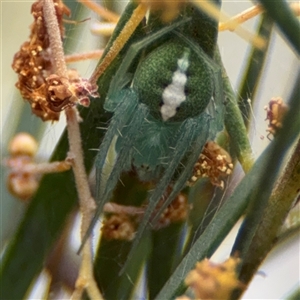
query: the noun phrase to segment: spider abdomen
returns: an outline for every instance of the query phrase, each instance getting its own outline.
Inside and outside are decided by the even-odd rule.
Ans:
[[[152,115],[157,119],[161,119],[165,121],[181,122],[188,118],[200,115],[206,108],[213,94],[212,77],[211,71],[206,61],[197,55],[192,48],[185,44],[181,41],[173,40],[151,52],[141,63],[135,75],[132,88],[136,91],[141,102],[147,105]]]

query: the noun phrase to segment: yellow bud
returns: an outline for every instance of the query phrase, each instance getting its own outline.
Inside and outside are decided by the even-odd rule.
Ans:
[[[8,149],[9,153],[13,156],[26,155],[32,157],[36,154],[38,147],[38,145],[36,141],[30,134],[26,133],[19,133],[10,141]]]

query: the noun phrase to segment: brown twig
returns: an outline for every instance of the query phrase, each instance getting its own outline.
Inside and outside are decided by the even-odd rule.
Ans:
[[[87,176],[84,165],[82,146],[79,126],[78,121],[78,112],[76,107],[69,107],[65,110],[67,121],[68,136],[70,151],[74,158],[72,164],[77,189],[79,198],[80,208],[82,213],[81,234],[83,236],[87,230],[93,215],[95,204],[90,192]],[[47,29],[50,39],[50,45],[53,57],[56,74],[64,80],[64,84],[69,85],[68,78],[67,69],[65,61],[62,43],[57,20],[55,12],[54,5],[52,0],[44,0],[43,5],[44,16]],[[86,289],[89,295],[93,299],[102,299],[101,293],[99,291],[93,275],[92,250],[91,239],[89,238],[83,249],[81,266],[76,284],[76,288],[72,299],[80,299],[82,292]]]
[[[102,54],[103,54],[103,50],[101,48],[100,50],[96,50],[88,52],[82,53],[80,53],[68,55],[65,56],[65,61],[67,64],[70,63],[76,62],[89,59],[97,59],[101,58]]]
[[[100,16],[109,21],[117,23],[119,19],[119,16],[113,12],[109,10],[104,8],[98,4],[90,0],[76,0],[81,3],[98,14]]]
[[[67,68],[64,59],[64,53],[61,38],[60,32],[55,12],[53,1],[49,0],[44,0],[43,11],[48,34],[49,34],[50,44],[53,56],[55,68],[57,75],[58,75],[67,79],[68,77],[67,72]]]
[[[274,189],[269,200],[268,205],[264,211],[264,216],[254,236],[247,255],[245,256],[240,274],[240,278],[243,283],[248,284],[267,255],[274,246],[276,244],[279,231],[290,210],[293,203],[298,194],[300,174],[300,140],[299,138],[296,144],[281,175],[277,181]]]
[[[234,27],[236,27],[236,33],[242,38],[250,42],[256,47],[262,50],[265,46],[265,41],[259,36],[257,36],[249,31],[245,28],[238,26],[237,27],[238,23],[236,20],[232,20],[231,21],[229,16],[222,12],[214,5],[210,2],[206,0],[205,1],[201,1],[191,0],[191,2],[195,4],[198,7],[209,15],[217,20],[219,20],[224,23],[229,21],[230,20],[230,25]]]
[[[239,14],[238,14],[226,21],[222,22],[219,23],[219,31],[223,31],[227,30],[234,31],[239,25],[256,16],[264,12],[264,8],[260,5],[255,5],[244,11]],[[300,15],[300,4],[298,3],[291,3],[290,6],[295,15],[298,16]]]

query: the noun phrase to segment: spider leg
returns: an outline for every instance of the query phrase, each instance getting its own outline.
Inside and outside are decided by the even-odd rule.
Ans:
[[[124,171],[124,167],[129,158],[129,153],[135,141],[135,137],[139,134],[140,127],[148,113],[148,110],[146,106],[142,104],[137,107],[137,99],[135,94],[130,91],[134,97],[124,99],[117,108],[110,124],[109,128],[101,145],[96,161],[96,181],[97,185],[96,196],[97,207],[93,218],[79,248],[78,253],[79,253],[90,235],[94,227],[97,222],[105,204],[111,197],[114,189],[119,179],[120,174]],[[116,136],[119,141],[120,138],[120,150],[117,154],[117,157],[114,162],[110,173],[104,184],[102,184],[103,178],[103,169],[110,146]],[[122,128],[127,125],[129,129],[124,136],[120,135]],[[132,121],[128,122],[129,118]],[[123,110],[125,107],[127,110]]]
[[[102,142],[98,153],[95,160],[95,165],[97,170],[102,170],[104,166],[107,155],[112,142],[115,136],[119,134],[117,130],[121,130],[127,124],[128,124],[131,119],[133,114],[136,109],[138,104],[138,100],[136,94],[131,91],[132,90],[127,89],[122,91],[118,93],[119,97],[119,104],[115,110],[115,112],[111,120],[107,131]],[[98,177],[96,182],[100,182],[102,173],[98,171],[96,175]]]
[[[223,87],[222,72],[220,66],[219,66],[212,60],[207,61],[210,65],[212,69],[213,80],[214,88],[214,94],[207,108],[207,112],[213,119],[211,123],[210,130],[210,134],[209,139],[214,139],[216,134],[222,130],[223,130],[224,124],[224,116],[225,112],[224,107],[224,103],[225,103]]]
[[[135,112],[132,116],[132,120],[128,126],[128,130],[124,136],[119,136],[117,140],[121,139],[120,145],[120,150],[117,154],[117,158],[112,169],[110,174],[104,185],[105,189],[97,195],[97,199],[99,203],[95,216],[97,220],[99,216],[105,203],[109,200],[122,172],[124,171],[126,165],[130,159],[130,152],[135,144],[136,138],[139,132],[141,124],[143,123],[148,113],[148,108],[142,104],[138,106]],[[97,167],[96,172],[102,172],[102,170]]]
[[[208,132],[208,118],[205,113],[200,117],[186,120],[179,129],[178,140],[171,159],[167,168],[162,178],[150,197],[148,205],[141,223],[126,261],[120,273],[121,275],[126,268],[135,251],[144,232],[148,225],[154,210],[157,204],[161,198],[166,188],[169,184],[178,166],[178,162],[182,160],[190,146],[193,145],[196,140],[195,149],[196,155],[193,150],[193,155],[188,161],[187,169],[183,171],[179,178],[179,180],[175,185],[174,190],[168,198],[167,201],[171,202],[176,195],[184,186],[190,175],[195,162],[197,161],[199,154],[207,140]],[[200,132],[201,134],[196,138],[196,137]]]
[[[156,213],[154,217],[152,217],[151,224],[155,226],[155,224],[162,213],[167,207],[174,199],[177,195],[186,185],[186,183],[189,179],[192,173],[194,166],[197,161],[202,150],[204,146],[207,141],[209,134],[209,128],[211,120],[206,115],[201,118],[197,132],[202,132],[198,136],[193,144],[193,150],[186,163],[184,169],[181,173],[173,187],[172,191],[166,199],[163,204]],[[180,146],[176,146],[176,148]]]

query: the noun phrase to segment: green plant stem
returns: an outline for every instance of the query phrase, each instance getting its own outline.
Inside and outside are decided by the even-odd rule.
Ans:
[[[179,257],[177,257],[181,254],[180,243],[181,238],[182,240],[182,235],[184,223],[180,222],[171,224],[165,228],[162,228],[151,232],[152,242],[152,249],[151,254],[147,263],[147,272],[148,282],[149,298],[152,299],[156,296],[164,284],[168,279],[171,275],[174,270],[174,266],[178,261]],[[162,269],[162,262],[164,263],[164,267]]]
[[[187,254],[190,249],[196,240],[200,237],[214,217],[216,213],[221,206],[223,197],[225,192],[219,188],[215,187],[211,184],[210,180],[206,178],[202,178],[195,186],[190,189],[189,199],[192,199],[191,203],[193,203],[193,208],[189,214],[189,218],[190,232],[188,239],[185,245],[184,253]]]
[[[299,288],[295,290],[292,294],[287,297],[287,300],[296,300],[300,299],[300,288]]]
[[[252,152],[251,146],[248,138],[246,126],[245,125],[238,105],[236,96],[233,90],[222,61],[218,48],[215,54],[215,59],[217,63],[221,66],[222,70],[223,87],[225,96],[225,126],[228,133],[230,137],[231,143],[239,161],[242,167],[246,174],[251,168],[254,162]]]
[[[287,39],[293,47],[297,54],[300,55],[300,24],[299,22],[290,8],[287,2],[283,0],[276,0],[276,2],[273,0],[258,0],[262,4],[266,11],[270,16],[276,23]]]
[[[216,214],[213,220],[207,227],[203,233],[195,242],[177,267],[172,275],[162,289],[156,299],[172,299],[175,293],[179,295],[183,294],[185,288],[182,283],[187,274],[194,266],[196,262],[212,255],[244,212],[247,206],[249,197],[255,187],[258,183],[258,174],[260,174],[264,168],[268,157],[269,149],[267,149],[254,165],[247,175],[243,179],[233,193]]]
[[[253,107],[254,102],[255,98],[255,94],[258,86],[259,85],[264,64],[268,51],[269,44],[273,26],[273,22],[268,14],[263,14],[257,32],[259,37],[263,38],[266,43],[266,47],[262,49],[252,46],[250,54],[248,57],[248,63],[245,69],[239,88],[238,96],[239,98],[238,104],[245,124],[248,129],[249,123],[251,115],[251,106]],[[250,103],[247,101],[250,99]]]
[[[109,300],[114,299],[129,299],[140,275],[141,269],[149,255],[151,250],[151,242],[150,235],[146,233],[141,241],[140,247],[130,264],[124,273],[120,276],[117,275],[126,261],[133,241],[119,240],[115,240],[107,239],[103,234],[95,257],[94,268],[94,274],[99,286],[101,289],[105,299]],[[147,185],[139,183],[138,178],[129,173],[124,173],[120,179],[120,183],[116,187],[113,197],[110,202],[105,205],[104,209],[110,205],[119,205],[119,208],[127,209],[131,207],[136,213],[140,208],[140,214],[142,209],[141,206],[147,196]],[[115,209],[109,212],[104,210],[109,213],[116,213],[121,215],[128,214],[124,211],[117,211]]]
[[[300,223],[298,222],[297,224],[287,228],[280,232],[276,239],[276,245],[281,243],[285,241],[287,239],[295,234],[300,232]]]
[[[290,106],[290,110],[284,120],[282,131],[269,147],[263,153],[255,163],[252,168],[218,212],[215,217],[192,247],[189,252],[183,259],[156,298],[157,299],[170,299],[180,288],[180,294],[182,294],[182,282],[187,274],[192,268],[197,261],[211,256],[233,226],[243,213],[249,202],[248,199],[254,199],[250,212],[252,213],[247,223],[257,229],[257,217],[260,221],[263,214],[263,209],[269,197],[274,180],[282,162],[282,159],[292,144],[299,135],[300,121],[299,115],[300,107],[300,90],[296,85],[291,96]],[[247,236],[244,252],[249,247],[248,238],[251,242],[254,233],[249,230],[244,232]],[[299,74],[296,82],[300,81],[300,72]],[[264,202],[262,206],[260,202]]]
[[[242,267],[240,273],[240,280],[246,284],[250,281],[261,263],[277,241],[277,235],[285,219],[298,192],[300,177],[300,139],[299,139],[292,155],[291,155],[282,175],[278,180],[270,198],[268,205],[264,212],[264,217],[258,227],[247,254],[243,261]]]
[[[283,127],[278,134],[270,146],[271,146],[270,157],[267,164],[260,177],[260,182],[251,197],[251,201],[249,205],[247,214],[239,232],[235,243],[232,250],[232,256],[236,253],[243,259],[248,255],[250,247],[252,244],[253,238],[257,231],[257,229],[263,218],[266,217],[266,213],[265,208],[267,207],[274,183],[279,172],[281,163],[274,163],[274,161],[282,162],[284,157],[284,153],[288,151],[293,138],[297,138],[299,135],[300,121],[299,115],[300,109],[300,90],[298,84],[300,77],[300,71],[296,79],[296,83],[289,102],[290,108],[283,122]],[[282,220],[281,212],[276,212],[276,217]],[[270,214],[269,218],[272,218],[271,222],[273,227],[274,218]],[[269,235],[264,229],[260,234]],[[275,230],[277,234],[278,229],[278,225]],[[277,206],[276,210],[280,208]]]

